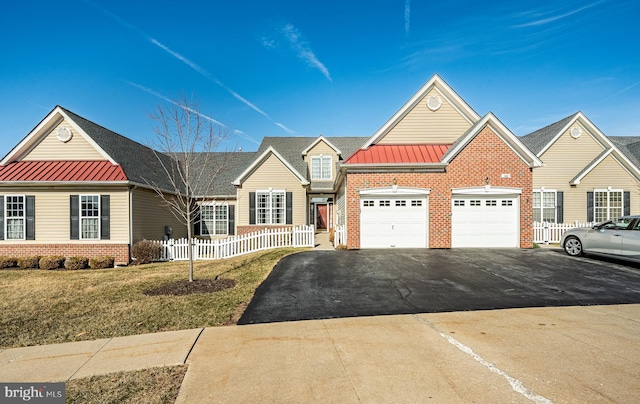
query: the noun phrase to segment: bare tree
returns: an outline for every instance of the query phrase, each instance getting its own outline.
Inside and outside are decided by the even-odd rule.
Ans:
[[[230,163],[232,153],[221,153],[217,152],[222,142],[229,139],[229,128],[217,121],[200,112],[198,103],[183,95],[178,99],[169,103],[159,105],[155,111],[148,115],[155,122],[154,129],[156,139],[151,145],[161,168],[159,173],[148,173],[145,180],[168,206],[178,221],[187,227],[188,246],[192,246],[194,222],[198,215],[199,203],[214,195],[214,186],[219,173]],[[189,269],[189,281],[193,282],[193,249],[188,247]]]

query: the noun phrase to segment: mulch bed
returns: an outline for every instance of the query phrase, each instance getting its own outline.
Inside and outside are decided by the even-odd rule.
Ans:
[[[222,278],[217,279],[195,279],[192,283],[187,280],[182,280],[161,285],[161,286],[145,291],[145,295],[152,296],[166,295],[179,296],[200,293],[211,293],[221,291],[227,289],[232,288],[237,284],[237,280]]]

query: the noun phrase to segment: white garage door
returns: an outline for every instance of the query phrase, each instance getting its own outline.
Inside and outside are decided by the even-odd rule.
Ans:
[[[454,195],[452,199],[452,247],[519,247],[519,200],[517,196],[501,196],[495,195],[487,196],[471,195],[467,196],[459,195]]]
[[[361,248],[427,248],[427,201],[425,195],[401,196],[369,196],[361,195],[361,219],[360,236]]]

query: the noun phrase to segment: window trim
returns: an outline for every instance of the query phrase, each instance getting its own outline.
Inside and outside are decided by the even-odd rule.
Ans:
[[[79,230],[78,234],[79,240],[101,240],[102,230],[102,205],[101,194],[79,194],[78,199],[79,206],[78,207],[78,220]],[[96,197],[97,201],[98,215],[94,217],[95,216],[83,216],[82,202],[84,197]],[[83,219],[97,219],[98,224],[97,227],[97,237],[84,237],[83,228]]]
[[[229,203],[209,202],[200,204],[200,227],[198,235],[203,237],[220,236],[229,236]],[[203,208],[213,208],[213,218],[210,222],[212,223],[214,232],[206,234],[204,233],[205,227],[209,228],[203,224],[206,222],[203,218]],[[226,219],[222,220],[217,219],[218,208],[222,207],[226,207]],[[224,221],[225,225],[224,229],[224,233],[217,233],[217,226],[218,222],[223,222]]]
[[[283,189],[264,189],[255,191],[255,225],[287,225],[287,192]],[[281,194],[283,199],[282,216],[281,214],[282,222],[280,223],[273,223],[273,210],[272,203],[274,194]],[[268,194],[269,207],[260,208],[258,201],[261,194]],[[260,210],[265,210],[265,222],[261,222]]]
[[[541,223],[549,222],[548,223],[558,223],[558,189],[553,189],[539,188],[532,190],[532,212],[534,216],[537,209],[539,210]],[[546,208],[544,205],[544,193],[554,193],[553,219],[552,221],[548,220],[545,220],[544,209],[550,209],[551,207],[547,206]],[[535,198],[533,198],[533,194],[537,194],[536,193],[540,195],[540,206],[535,207]]]
[[[19,241],[26,241],[27,225],[27,207],[26,194],[8,194],[4,196],[4,202],[2,207],[4,215],[4,240]],[[21,197],[23,206],[22,211],[22,217],[12,217],[12,219],[22,219],[22,238],[9,238],[8,226],[9,218],[7,214],[7,205],[9,197]]]
[[[321,154],[319,155],[311,157],[311,179],[320,181],[325,180],[330,181],[333,177],[333,155],[325,155]],[[314,175],[314,162],[319,162],[319,177]],[[328,175],[330,176],[326,177],[323,175],[324,169],[326,164],[328,164],[328,168],[329,170]],[[323,163],[324,159],[328,159],[328,163]]]
[[[625,208],[624,200],[625,196],[624,189],[618,188],[606,187],[608,188],[593,189],[593,217],[595,222],[610,220],[614,220],[621,216],[624,216]],[[606,209],[606,213],[607,218],[603,220],[598,220],[596,212],[597,207],[597,193],[606,193],[607,195],[606,199],[607,203]],[[621,210],[621,214],[614,217],[611,216],[610,194],[615,192],[620,194],[621,199],[621,205],[619,208]],[[618,207],[614,208],[618,209]]]

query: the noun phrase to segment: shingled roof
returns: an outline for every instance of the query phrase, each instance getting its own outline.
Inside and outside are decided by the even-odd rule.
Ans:
[[[533,152],[538,155],[564,127],[580,113],[577,112],[561,120],[533,132],[527,135],[520,137],[520,140]]]
[[[62,107],[59,107],[118,164],[121,165],[128,179],[133,182],[154,185],[166,190],[174,189],[161,165],[170,168],[176,163],[169,157],[137,142],[103,127]]]
[[[308,179],[307,166],[301,153],[318,138],[316,137],[265,137],[258,149],[257,155],[261,154],[271,146],[300,174],[304,177]],[[345,160],[365,143],[370,137],[324,137],[342,152],[341,158]]]

